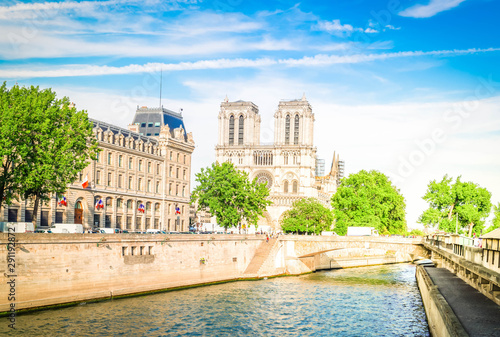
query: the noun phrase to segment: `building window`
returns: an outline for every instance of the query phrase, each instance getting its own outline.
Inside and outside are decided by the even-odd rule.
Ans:
[[[96,160],[99,164],[100,160],[100,153],[98,152],[96,156]]]
[[[132,229],[132,218],[131,216],[127,216],[127,220],[125,221],[127,221],[126,226],[127,229]]]
[[[133,205],[133,204],[132,200],[128,200],[127,203],[127,209],[130,209],[128,210],[132,209]]]
[[[295,115],[294,130],[294,144],[296,145],[298,144],[299,136],[299,114]]]
[[[112,199],[113,198],[109,197],[107,198],[106,199],[106,207],[111,207],[112,205]]]
[[[146,123],[141,123],[141,127],[146,127]]]
[[[170,160],[172,160],[173,156],[173,151],[170,151]]]
[[[155,206],[155,212],[159,212],[160,208],[160,204],[158,203],[156,203]]]
[[[133,165],[133,159],[131,158],[129,158],[129,163],[128,168],[131,169],[132,169]]]
[[[231,115],[229,121],[229,145],[233,145],[234,143],[234,117],[235,116]]]
[[[184,168],[183,173],[183,179],[186,180],[186,171]]]
[[[289,144],[290,142],[290,117],[288,114],[285,119],[285,144]]]
[[[186,155],[184,155],[184,158],[183,163],[186,164]]]
[[[149,212],[151,211],[151,202],[147,202],[146,205],[146,211]]]
[[[176,190],[175,195],[178,196],[179,194],[179,185],[176,185]]]
[[[138,170],[141,171],[142,171],[142,160],[139,160],[138,166]]]
[[[151,122],[149,122],[148,125],[148,127],[153,127],[153,123]]]
[[[172,195],[172,183],[169,183],[169,195]]]
[[[107,184],[108,186],[112,186],[112,173],[108,173],[108,179]]]
[[[148,170],[147,168],[148,173],[151,173],[151,162],[148,162]]]
[[[132,189],[132,176],[129,176],[128,187],[128,189]]]
[[[238,145],[242,145],[243,144],[244,132],[244,119],[243,115],[240,115],[239,119],[238,132]]]
[[[121,166],[122,168],[122,157],[124,156],[120,155],[119,158],[118,163],[120,168]]]
[[[286,182],[285,180],[284,185],[284,193],[288,193],[288,185],[289,185],[287,180]]]
[[[147,133],[146,136],[151,136],[151,133]]]
[[[298,185],[297,181],[293,181],[292,186],[293,193],[297,193],[298,191]]]
[[[122,216],[116,216],[116,228],[122,229]]]
[[[151,180],[148,180],[147,185],[147,192],[151,192]]]
[[[155,192],[158,193],[159,193],[160,182],[156,182],[156,188]]]
[[[141,191],[142,189],[142,178],[139,178],[138,181],[138,190]]]
[[[111,165],[112,159],[112,154],[110,153],[108,153],[108,165]]]
[[[100,184],[100,171],[98,171],[100,170],[96,171],[96,184]]]
[[[178,180],[179,176],[179,168],[176,168],[176,177]]]
[[[121,188],[122,186],[122,175],[119,175],[118,178],[118,187]]]
[[[160,122],[155,122],[155,127],[160,127]]]
[[[182,194],[183,198],[185,195],[185,188],[186,190],[185,186],[183,186],[182,190]]]
[[[180,155],[181,154],[177,153],[177,157],[176,161],[179,162]]]
[[[118,209],[122,207],[122,199],[117,199],[117,207]]]
[[[156,174],[159,174],[160,172],[160,164],[157,164],[156,167]]]

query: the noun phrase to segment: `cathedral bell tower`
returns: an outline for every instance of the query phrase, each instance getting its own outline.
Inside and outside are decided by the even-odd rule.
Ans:
[[[261,120],[258,108],[254,103],[240,100],[235,102],[229,102],[227,95],[223,103],[221,103],[219,115],[218,136],[218,146],[229,147],[238,147],[260,145],[260,126]]]
[[[312,113],[312,109],[304,94],[301,100],[283,100],[279,102],[278,109],[274,115],[275,121],[274,144],[280,146],[284,146],[288,145],[295,146],[300,145],[313,146],[314,124],[314,114]]]

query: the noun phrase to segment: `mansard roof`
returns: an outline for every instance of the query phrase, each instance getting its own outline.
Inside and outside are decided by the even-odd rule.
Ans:
[[[89,119],[93,124],[93,128],[100,128],[104,132],[109,131],[116,135],[122,134],[125,138],[130,137],[136,140],[141,140],[145,143],[149,142],[155,145],[160,144],[156,138],[152,137],[145,136],[127,129],[123,128],[101,121],[90,118]]]

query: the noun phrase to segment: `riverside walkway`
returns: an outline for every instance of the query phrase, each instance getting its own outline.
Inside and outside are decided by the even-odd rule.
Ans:
[[[452,309],[465,330],[471,336],[487,336],[496,337],[500,336],[500,306],[495,303],[448,270],[444,268],[425,267],[425,269],[435,285],[438,286],[439,291],[446,300]]]

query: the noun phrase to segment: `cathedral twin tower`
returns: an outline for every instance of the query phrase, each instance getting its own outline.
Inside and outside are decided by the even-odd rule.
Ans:
[[[267,208],[263,218],[259,221],[259,226],[264,230],[280,231],[279,223],[284,213],[297,200],[307,197],[315,197],[329,207],[331,196],[335,193],[339,176],[339,162],[335,155],[330,173],[325,176],[315,176],[316,160],[316,148],[313,144],[314,128],[314,115],[308,101],[304,96],[298,100],[280,101],[274,117],[274,143],[270,145],[264,145],[260,143],[260,129],[261,119],[258,108],[254,103],[246,101],[229,102],[227,98],[221,104],[219,115],[218,143],[216,147],[216,161],[221,162],[231,161],[238,169],[248,172],[250,179],[257,178],[259,182],[265,182],[270,191],[270,200],[274,203]]]

